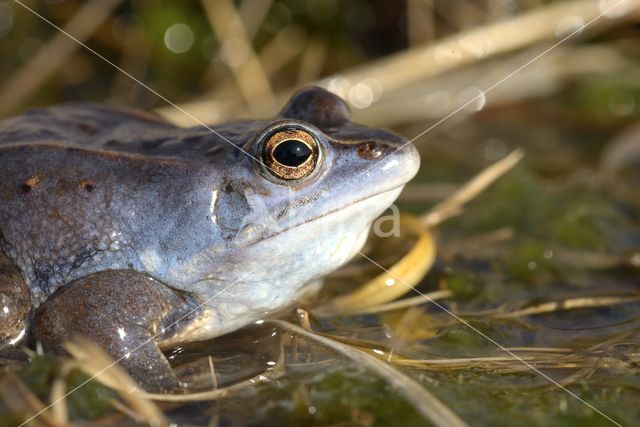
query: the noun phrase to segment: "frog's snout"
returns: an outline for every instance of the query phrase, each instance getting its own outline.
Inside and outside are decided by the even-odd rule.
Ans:
[[[367,141],[359,143],[357,147],[357,156],[363,159],[371,161],[371,165],[381,163],[375,167],[380,167],[384,169],[396,169],[398,174],[404,176],[406,181],[410,179],[417,173],[420,163],[419,153],[413,144],[403,139],[399,140],[394,140],[390,142],[384,141]]]
[[[357,150],[358,156],[364,159],[369,160],[373,160],[378,158],[384,155],[385,151],[388,151],[388,147],[384,144],[374,141],[368,141],[359,144]]]
[[[376,141],[368,141],[358,144],[357,151],[358,156],[366,160],[374,160],[379,159],[393,155],[397,153],[401,156],[407,154],[404,152],[409,152],[409,157],[412,157],[417,154],[415,147],[411,144],[403,140],[401,143],[391,143]]]

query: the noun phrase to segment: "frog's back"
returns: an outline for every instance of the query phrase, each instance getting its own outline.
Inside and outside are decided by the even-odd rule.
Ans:
[[[213,129],[209,127],[180,128],[151,113],[134,109],[97,104],[64,104],[59,106],[32,110],[0,122],[0,147],[4,145],[33,144],[47,144],[72,146],[128,153],[134,153],[146,156],[165,156],[176,157],[194,161],[200,161],[208,156],[210,160],[213,155],[228,147],[230,139],[245,141],[259,128],[259,122],[251,121],[244,121],[229,123]]]
[[[200,203],[197,184],[203,173],[210,177],[220,142],[206,129],[199,130],[178,128],[152,115],[134,110],[118,109],[95,105],[70,105],[32,111],[0,123],[0,249],[16,263],[38,299],[46,298],[60,285],[95,271],[127,268],[145,272],[145,263],[139,256],[146,246],[182,226],[178,221],[188,221],[189,214],[184,207]]]

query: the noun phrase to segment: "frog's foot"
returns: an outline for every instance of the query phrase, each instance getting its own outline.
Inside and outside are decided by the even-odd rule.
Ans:
[[[20,275],[18,270],[8,258],[0,251],[0,349],[6,348],[15,345],[21,341],[25,334],[32,308],[30,292],[24,281]]]
[[[158,347],[155,340],[163,330],[163,324],[174,314],[185,306],[185,299],[173,290],[147,276],[135,272],[122,270],[101,272],[80,279],[64,287],[39,308],[35,316],[31,330],[32,341],[40,341],[46,349],[62,352],[64,342],[75,334],[84,335],[101,346],[116,360],[148,391],[159,391],[177,388],[178,382],[168,361]]]

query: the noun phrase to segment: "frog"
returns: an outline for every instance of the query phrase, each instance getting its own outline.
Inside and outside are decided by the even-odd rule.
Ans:
[[[71,103],[30,110],[0,122],[0,348],[29,344],[63,354],[65,342],[76,335],[83,335],[103,348],[145,389],[166,391],[176,387],[176,377],[165,353],[178,345],[220,337],[293,306],[318,280],[346,263],[363,248],[373,221],[395,201],[405,184],[417,174],[420,158],[416,148],[394,132],[354,123],[348,106],[340,97],[315,85],[296,92],[272,120],[241,119],[211,126],[178,127],[152,112],[103,104]]]

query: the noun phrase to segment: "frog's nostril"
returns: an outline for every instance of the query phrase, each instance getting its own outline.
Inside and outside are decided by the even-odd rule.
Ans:
[[[385,147],[381,144],[373,141],[370,141],[359,144],[357,152],[359,156],[363,158],[368,160],[372,160],[377,158],[381,156],[385,151]]]
[[[95,189],[95,185],[92,181],[82,180],[80,183],[80,187],[83,189],[87,192],[91,192]]]
[[[40,182],[40,177],[38,176],[34,176],[24,181],[26,182],[24,182],[21,186],[21,191],[26,194],[27,193],[31,192]]]

